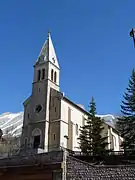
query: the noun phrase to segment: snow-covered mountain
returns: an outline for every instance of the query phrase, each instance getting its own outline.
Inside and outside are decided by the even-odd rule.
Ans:
[[[23,119],[23,115],[24,113],[23,112],[13,113],[7,112],[0,115],[0,129],[2,129],[4,135],[9,133],[13,135],[14,136],[20,136],[22,131]],[[106,123],[114,127],[115,126],[116,118],[116,117],[110,114],[105,114],[107,115],[96,115],[102,118],[106,121]]]
[[[13,113],[7,112],[0,115],[0,129],[2,129],[3,133],[3,135],[8,134],[10,134],[14,136],[20,136],[21,134],[23,122],[23,112]]]
[[[98,116],[103,119],[104,119],[105,122],[109,125],[115,128],[116,122],[118,117],[110,114],[105,114],[107,115],[96,115]]]

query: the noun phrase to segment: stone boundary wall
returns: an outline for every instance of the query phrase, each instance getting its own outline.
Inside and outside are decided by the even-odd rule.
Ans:
[[[0,168],[4,167],[19,166],[26,166],[42,164],[45,165],[43,164],[48,164],[59,163],[63,162],[63,151],[55,151],[51,152],[39,154],[36,154],[24,156],[18,156],[9,158],[1,159],[0,160]]]

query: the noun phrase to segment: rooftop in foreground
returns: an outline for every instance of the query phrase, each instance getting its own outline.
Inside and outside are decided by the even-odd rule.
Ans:
[[[45,175],[42,174],[43,172],[49,173],[48,176],[50,180],[51,180],[54,175],[53,176],[51,175],[57,172],[57,176],[59,173],[59,179],[62,179],[62,175],[63,177],[64,175],[67,180],[85,180],[92,179],[97,180],[102,179],[115,180],[120,179],[122,180],[135,179],[135,163],[131,164],[112,165],[108,165],[100,164],[96,165],[96,163],[89,162],[79,159],[79,157],[75,156],[74,156],[66,151],[60,150],[61,151],[56,151],[45,153],[37,154],[33,154],[25,156],[18,156],[9,158],[1,159],[0,162],[0,179],[4,180],[4,175],[9,178],[12,178],[16,173],[16,168],[18,168],[17,174],[18,178],[25,172],[26,175],[30,177],[30,175],[34,173],[35,174],[34,179],[38,179],[39,177],[39,173],[43,177],[39,179],[44,179],[46,180]],[[122,154],[121,157],[123,157]]]

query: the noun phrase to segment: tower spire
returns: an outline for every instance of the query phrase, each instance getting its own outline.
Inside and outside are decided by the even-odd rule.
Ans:
[[[50,31],[48,31],[48,35],[47,39],[44,44],[41,50],[37,61],[36,64],[41,63],[47,62],[48,61],[52,63],[57,67],[59,68],[59,66],[57,58],[54,47],[52,41]]]

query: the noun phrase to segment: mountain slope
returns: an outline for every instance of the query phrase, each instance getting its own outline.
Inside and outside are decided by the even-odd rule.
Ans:
[[[6,112],[8,113],[4,113],[0,115],[0,129],[2,129],[3,133],[3,135],[10,133],[11,135],[16,136],[20,136],[21,134],[23,122],[23,112],[14,113]]]
[[[24,113],[23,112],[13,113],[7,112],[0,115],[0,129],[2,129],[4,135],[9,133],[14,136],[20,136],[22,131],[23,119],[23,115]],[[108,114],[104,115],[96,115],[102,118],[106,121],[106,123],[113,127],[115,127],[116,117],[112,115]]]

